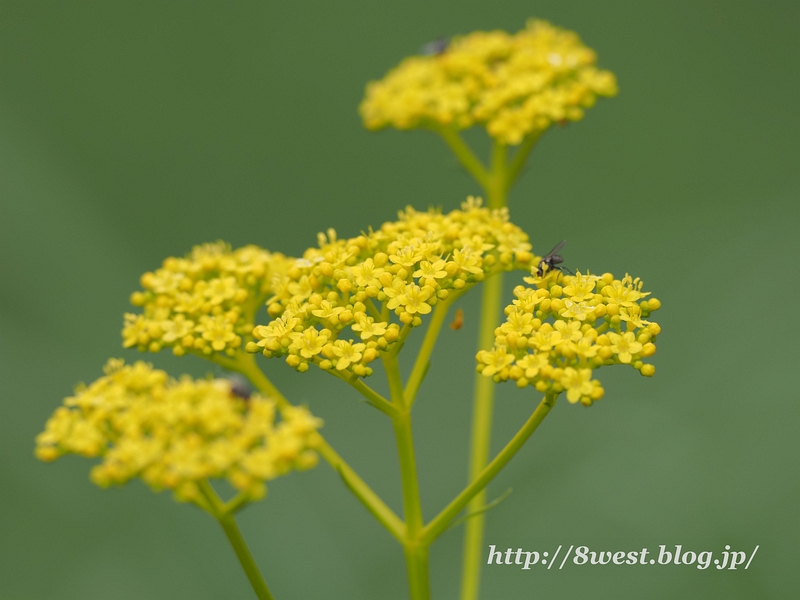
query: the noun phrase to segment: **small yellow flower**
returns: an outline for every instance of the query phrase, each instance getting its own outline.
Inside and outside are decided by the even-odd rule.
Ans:
[[[584,338],[576,343],[574,351],[577,356],[582,359],[589,359],[594,357],[597,355],[598,349],[597,345],[593,343],[592,339]]]
[[[481,351],[478,355],[478,360],[486,365],[481,372],[484,376],[490,376],[494,375],[510,365],[514,362],[514,356],[508,353],[506,346],[500,346],[491,351]]]
[[[529,344],[532,348],[536,348],[541,352],[548,352],[562,341],[561,332],[553,330],[549,324],[545,324],[542,328],[529,338]]]
[[[254,331],[254,336],[259,340],[257,344],[266,350],[276,351],[280,349],[284,340],[291,340],[290,335],[294,332],[294,328],[299,324],[299,320],[290,314],[285,315],[273,321],[268,326],[258,326]]]
[[[516,366],[517,366],[524,370],[524,374],[528,379],[532,379],[538,375],[543,368],[549,364],[549,358],[547,354],[526,354],[523,358],[516,361]]]
[[[143,278],[142,282],[144,286],[159,294],[168,294],[174,292],[179,289],[181,283],[186,276],[182,273],[166,269],[159,269],[154,273],[146,274]]]
[[[404,267],[413,267],[418,261],[420,257],[418,249],[411,245],[407,245],[398,249],[388,257],[390,261]]]
[[[367,287],[372,285],[376,286],[380,285],[378,278],[385,272],[383,268],[376,267],[374,263],[373,259],[369,258],[362,263],[351,268],[355,278],[355,282],[358,286]]]
[[[338,316],[345,310],[344,307],[336,307],[326,300],[322,300],[318,309],[311,311],[311,314],[322,320],[330,322],[334,324],[338,322]]]
[[[195,323],[187,318],[182,314],[177,314],[171,319],[166,320],[161,323],[161,327],[164,332],[162,338],[164,342],[171,343],[181,339],[190,334],[194,329]]]
[[[533,315],[522,310],[514,310],[508,313],[506,322],[501,325],[500,329],[505,333],[514,333],[522,335],[527,335],[532,331],[533,327],[532,323],[533,319]]]
[[[133,347],[139,344],[146,344],[149,340],[149,336],[147,335],[148,323],[144,316],[127,313],[125,316],[125,325],[122,332],[123,338],[123,347],[128,348]]]
[[[484,272],[481,266],[482,262],[480,255],[474,252],[470,247],[462,249],[455,249],[451,258],[451,262],[458,267],[458,270],[474,274]]]
[[[637,304],[621,309],[619,315],[621,320],[626,322],[628,329],[642,328],[650,324],[650,322],[641,318],[642,314],[642,308]]]
[[[394,278],[391,287],[386,287],[382,290],[388,299],[387,306],[388,310],[393,310],[400,306],[402,298],[406,288],[406,285],[405,281],[399,278]]]
[[[538,290],[518,286],[514,291],[516,298],[513,302],[513,305],[519,307],[523,312],[532,313],[535,311],[537,305],[543,300],[543,296],[539,295]]]
[[[565,369],[560,381],[566,393],[568,401],[573,404],[579,401],[584,396],[589,396],[592,392],[594,387],[591,382],[591,369],[576,369],[569,367]]]
[[[610,302],[621,306],[630,307],[639,300],[651,294],[649,293],[644,293],[639,289],[633,287],[630,281],[630,277],[627,277],[621,281],[616,280],[602,289],[602,293],[607,296]]]
[[[574,342],[578,341],[582,338],[581,323],[578,321],[556,321],[553,326],[561,335],[561,339]]]
[[[237,293],[236,277],[224,277],[210,280],[203,291],[203,295],[208,299],[212,305],[217,305],[221,304],[227,300],[231,300]]]
[[[416,285],[407,285],[403,293],[397,298],[400,305],[402,305],[405,311],[410,314],[427,314],[431,312],[432,308],[427,302],[431,295],[429,291]]]
[[[633,354],[639,353],[642,349],[642,344],[637,341],[634,332],[627,332],[621,335],[612,332],[608,334],[611,344],[611,349],[618,357],[621,363],[628,364],[631,362]]]
[[[314,286],[312,280],[307,276],[305,277],[301,277],[298,281],[289,283],[289,292],[294,296],[303,298],[307,298],[314,292]]]
[[[563,289],[563,293],[573,301],[578,303],[593,298],[593,291],[599,277],[587,274],[582,276],[579,270],[574,277],[567,276],[566,280],[566,284]]]
[[[233,329],[233,325],[229,320],[222,316],[217,316],[213,317],[202,317],[200,323],[196,326],[196,330],[202,334],[203,339],[207,340],[215,351],[221,351],[225,349],[229,343],[234,341],[237,337]]]
[[[362,340],[368,340],[373,337],[381,336],[385,334],[387,330],[387,324],[382,322],[376,323],[373,317],[363,316],[354,324],[351,327],[354,331],[359,332]]]
[[[596,307],[585,302],[575,302],[569,298],[563,302],[565,307],[558,313],[563,317],[570,319],[576,319],[579,321],[583,321],[587,319],[591,319],[596,311]]]
[[[445,270],[446,262],[440,258],[432,263],[426,260],[421,261],[419,265],[419,269],[414,272],[412,277],[428,280],[434,280],[443,278],[447,276],[447,271]]]
[[[351,341],[337,340],[334,344],[333,349],[333,353],[338,359],[335,366],[337,370],[346,370],[351,364],[360,362],[363,355],[366,345],[362,343],[353,344]]]
[[[329,334],[327,330],[319,331],[312,327],[300,332],[291,333],[289,337],[293,341],[289,349],[296,350],[303,358],[310,359],[320,353],[328,340]]]

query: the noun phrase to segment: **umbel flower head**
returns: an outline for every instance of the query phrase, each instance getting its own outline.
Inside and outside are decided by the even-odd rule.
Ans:
[[[222,353],[233,356],[243,343],[243,338],[252,331],[255,311],[271,293],[273,278],[285,270],[285,257],[251,245],[235,250],[223,242],[197,246],[184,258],[167,257],[160,269],[146,273],[140,278],[143,290],[132,295],[131,302],[144,310],[141,314],[126,314],[122,333],[124,348],[135,347],[142,351],[158,352],[164,347],[171,347],[176,355],[192,352],[207,355]]]
[[[643,361],[656,352],[655,339],[660,332],[659,324],[646,320],[662,303],[642,290],[642,282],[627,275],[621,281],[609,273],[599,276],[588,274],[565,275],[560,270],[551,270],[538,277],[535,266],[531,276],[524,279],[534,287],[518,286],[514,291],[515,301],[505,309],[506,319],[495,331],[495,344],[492,350],[478,352],[478,372],[499,382],[511,379],[520,387],[531,385],[544,394],[565,392],[569,402],[589,405],[603,396],[604,391],[599,381],[592,378],[593,370],[606,365],[621,364],[630,365],[646,376],[653,376],[656,367]]]
[[[476,32],[452,40],[443,52],[434,55],[409,57],[382,79],[368,84],[360,112],[366,128],[375,130],[390,126],[402,130],[422,127],[467,129],[475,125],[485,126],[490,136],[508,145],[517,145],[527,136],[541,133],[553,124],[582,119],[585,109],[593,106],[598,96],[614,96],[618,90],[613,73],[597,69],[595,52],[584,45],[576,33],[559,28],[540,20],[530,20],[525,29],[513,35],[502,31]]]
[[[303,372],[311,362],[345,377],[367,376],[373,373],[369,363],[400,340],[441,302],[498,271],[529,266],[533,258],[526,233],[508,221],[507,209],[490,210],[481,206],[481,200],[470,197],[460,208],[445,215],[433,209],[419,213],[410,207],[399,213],[399,221],[385,223],[376,231],[371,230],[351,239],[339,239],[333,230],[319,236],[319,247],[309,249],[275,280],[273,296],[266,302],[273,321],[255,328],[253,335],[256,341],[246,345],[249,352],[261,352],[268,357],[285,356],[288,364]]]
[[[126,366],[122,360],[112,359],[107,363],[104,376],[88,386],[79,387],[49,419],[44,430],[36,439],[36,456],[49,462],[67,453],[99,458],[103,461],[92,469],[91,478],[99,486],[121,485],[138,476],[154,490],[171,489],[179,500],[192,501],[198,498],[198,483],[209,478],[223,478],[253,501],[265,494],[264,482],[296,470],[306,469],[316,464],[316,430],[322,423],[302,407],[282,408],[278,422],[275,405],[271,400],[254,395],[246,401],[234,395],[229,380],[193,380],[187,377],[171,381],[166,373],[140,361]]]

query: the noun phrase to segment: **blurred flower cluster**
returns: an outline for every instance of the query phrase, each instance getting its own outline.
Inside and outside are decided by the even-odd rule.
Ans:
[[[631,365],[646,376],[653,376],[656,367],[643,361],[656,352],[655,341],[661,327],[645,319],[662,304],[656,298],[646,299],[651,293],[642,291],[642,281],[626,275],[621,281],[608,272],[600,276],[588,274],[565,275],[559,270],[551,270],[540,275],[535,267],[531,276],[524,279],[534,287],[518,286],[514,289],[515,301],[505,309],[506,320],[495,332],[494,349],[477,353],[478,371],[498,382],[512,379],[520,387],[531,385],[544,394],[566,392],[568,402],[589,405],[603,396],[604,391],[599,381],[592,378],[592,371],[602,366],[616,364]]]
[[[273,279],[286,270],[286,258],[280,254],[274,254],[253,245],[233,250],[223,242],[197,246],[184,258],[167,257],[160,269],[146,273],[141,278],[141,284],[144,289],[131,295],[131,303],[144,309],[142,314],[126,314],[122,333],[124,348],[135,347],[143,351],[158,352],[164,347],[171,347],[176,355],[192,352],[207,355],[217,352],[233,356],[253,327],[253,315],[271,293]]]
[[[531,20],[523,30],[513,35],[502,31],[476,32],[452,40],[442,52],[430,55],[409,57],[382,79],[369,84],[360,111],[367,129],[378,129],[390,126],[399,129],[452,127],[464,130],[478,124],[485,126],[491,137],[510,145],[518,145],[526,136],[539,134],[553,124],[582,119],[585,109],[593,106],[598,96],[614,96],[618,91],[613,73],[597,69],[595,52],[584,45],[576,33],[555,27],[545,21]]]
[[[98,485],[106,487],[139,477],[155,490],[171,489],[179,500],[190,501],[198,498],[198,483],[208,478],[223,478],[250,499],[261,498],[265,492],[264,482],[292,471],[306,469],[316,464],[317,456],[314,447],[321,422],[303,408],[291,407],[281,410],[279,422],[273,401],[254,395],[246,400],[233,395],[229,380],[193,380],[187,377],[172,381],[166,373],[140,361],[126,366],[122,360],[112,359],[107,363],[104,376],[88,386],[82,386],[57,409],[36,441],[36,454],[42,460],[51,461],[66,453],[99,458],[103,461],[92,469],[91,478]]]
[[[306,371],[310,363],[351,376],[369,376],[373,370],[367,365],[395,343],[401,335],[401,324],[406,330],[422,324],[422,317],[453,293],[482,280],[493,271],[527,268],[533,261],[527,234],[508,221],[507,209],[492,210],[482,207],[480,200],[470,197],[459,209],[446,214],[433,210],[418,212],[410,207],[399,214],[399,220],[349,239],[338,239],[333,229],[319,236],[319,247],[309,249],[275,280],[273,295],[268,301],[268,311],[274,321],[254,328],[254,341],[246,345],[249,352],[261,352],[268,357],[286,356],[286,362],[300,371]]]

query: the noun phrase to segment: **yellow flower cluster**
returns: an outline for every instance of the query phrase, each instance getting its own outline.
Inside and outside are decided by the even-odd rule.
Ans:
[[[257,309],[271,293],[273,278],[286,269],[286,258],[280,254],[272,254],[256,246],[248,246],[233,250],[223,242],[197,246],[184,258],[167,257],[160,269],[146,273],[141,278],[142,291],[133,293],[131,303],[143,308],[142,314],[126,314],[122,333],[124,348],[136,347],[142,351],[158,352],[164,347],[172,347],[175,354],[182,355],[188,351],[208,355],[218,352],[233,356],[253,327],[253,318]]]
[[[103,488],[139,477],[155,490],[171,489],[179,500],[189,501],[197,499],[198,482],[207,478],[224,478],[254,501],[265,494],[264,482],[297,469],[306,469],[316,464],[317,456],[313,449],[318,438],[316,430],[322,424],[305,409],[290,407],[281,411],[282,421],[276,422],[276,405],[270,400],[254,395],[246,401],[233,394],[229,380],[169,380],[167,373],[141,361],[126,366],[122,360],[111,359],[105,367],[105,375],[87,387],[83,385],[57,409],[36,441],[36,456],[48,462],[68,453],[103,459],[91,471],[92,480]]]
[[[365,126],[373,130],[391,126],[399,129],[453,127],[463,130],[477,124],[484,125],[491,136],[509,145],[519,144],[527,135],[541,133],[552,124],[582,119],[585,109],[593,106],[598,96],[614,96],[617,92],[616,79],[611,72],[596,69],[596,52],[583,45],[576,33],[555,27],[544,21],[530,19],[525,29],[514,35],[501,31],[477,32],[452,40],[443,52],[437,55],[408,57],[382,80],[369,83],[360,110]]]
[[[569,402],[589,405],[603,396],[604,391],[598,380],[592,378],[592,371],[604,365],[627,364],[637,369],[644,376],[653,376],[655,367],[642,361],[656,352],[655,340],[661,329],[658,324],[644,320],[662,305],[656,298],[646,299],[651,293],[642,291],[642,282],[627,275],[619,281],[610,272],[599,276],[587,274],[566,275],[556,269],[538,276],[535,266],[532,270],[533,276],[524,279],[534,287],[519,286],[514,290],[515,300],[505,310],[506,320],[495,332],[495,347],[490,351],[480,351],[477,356],[479,372],[499,382],[511,379],[520,387],[531,385],[544,394],[565,392]]]
[[[481,200],[470,197],[460,209],[444,214],[434,210],[419,213],[410,207],[400,213],[398,222],[386,222],[381,228],[350,239],[338,239],[334,231],[319,235],[319,247],[307,250],[274,284],[274,296],[268,300],[268,312],[274,321],[254,328],[254,341],[246,345],[249,352],[261,352],[268,357],[286,356],[287,363],[302,373],[311,362],[345,376],[369,376],[373,371],[368,365],[413,327],[421,325],[423,316],[429,314],[436,304],[495,271],[530,267],[533,258],[527,234],[508,221],[507,209],[490,210],[481,206]],[[393,314],[400,322],[391,322]]]

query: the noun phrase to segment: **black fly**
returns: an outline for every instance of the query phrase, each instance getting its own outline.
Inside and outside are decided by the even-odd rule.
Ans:
[[[237,373],[231,373],[226,375],[226,377],[230,383],[230,392],[232,396],[240,398],[246,401],[249,400],[253,390],[247,379]]]
[[[559,266],[557,266],[563,262],[563,257],[556,253],[565,245],[566,240],[563,240],[555,246],[551,251],[540,260],[537,270],[537,274],[540,278],[547,271],[551,271],[555,269],[560,271],[566,269],[569,273],[569,269]]]
[[[421,47],[420,52],[422,55],[429,56],[437,56],[442,54],[446,51],[449,44],[449,40],[443,37],[439,37],[431,42],[425,44]]]

